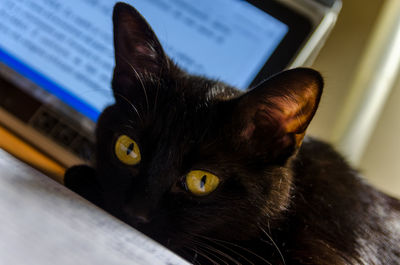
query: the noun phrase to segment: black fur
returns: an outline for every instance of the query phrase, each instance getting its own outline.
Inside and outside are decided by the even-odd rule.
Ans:
[[[328,145],[312,138],[302,137],[317,108],[322,91],[322,77],[314,70],[302,68],[286,71],[271,78],[245,94],[221,82],[187,74],[174,64],[165,54],[155,35],[142,17],[129,5],[118,3],[114,10],[114,37],[116,57],[113,86],[116,103],[104,110],[97,124],[97,158],[95,169],[84,166],[74,167],[67,171],[65,178],[66,185],[91,201],[194,263],[245,264],[400,264],[400,202],[377,191],[364,182],[354,170]],[[215,191],[204,197],[197,197],[188,192],[182,182],[185,175],[192,169],[207,170],[218,176],[221,182]],[[143,158],[137,166],[127,166],[120,162],[114,154],[114,143],[120,134],[128,135],[138,143]]]

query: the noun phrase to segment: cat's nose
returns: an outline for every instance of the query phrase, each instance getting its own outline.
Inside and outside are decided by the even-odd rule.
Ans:
[[[149,222],[149,218],[146,216],[140,215],[136,215],[135,218],[138,223],[143,224],[147,223]]]
[[[135,224],[140,225],[146,224],[150,222],[152,220],[147,212],[133,209],[131,207],[127,206],[126,205],[123,209],[123,210],[130,220],[132,222]]]

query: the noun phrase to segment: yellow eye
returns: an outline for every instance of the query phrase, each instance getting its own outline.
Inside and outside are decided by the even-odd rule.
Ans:
[[[119,160],[125,164],[130,165],[135,165],[139,163],[141,159],[140,151],[138,146],[136,142],[129,137],[125,135],[120,135],[122,136],[119,136],[115,144],[115,153]]]
[[[207,195],[216,189],[219,184],[219,178],[213,174],[210,173],[205,171],[199,170],[194,170],[189,172],[186,176],[186,185],[190,192],[195,195],[198,196],[203,196]]]

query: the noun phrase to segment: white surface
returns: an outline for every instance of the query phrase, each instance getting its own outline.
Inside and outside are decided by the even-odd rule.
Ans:
[[[91,264],[178,264],[188,264],[183,260],[145,236],[99,209],[64,187],[7,154],[4,150],[0,149],[0,264],[38,264],[42,265]]]

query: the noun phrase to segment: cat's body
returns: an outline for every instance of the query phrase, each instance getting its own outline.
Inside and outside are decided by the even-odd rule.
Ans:
[[[294,179],[293,201],[289,207],[287,231],[288,244],[292,246],[286,248],[294,250],[292,254],[295,259],[286,264],[400,264],[400,202],[377,191],[363,181],[358,172],[349,167],[340,155],[339,155],[328,145],[315,140],[311,139],[304,142],[298,154],[293,163]]]
[[[323,82],[319,74],[311,69],[294,69],[275,76],[249,91],[244,93],[220,82],[190,75],[179,69],[164,53],[156,37],[144,20],[133,8],[119,3],[114,10],[114,40],[116,55],[113,88],[116,104],[105,109],[98,122],[97,133],[96,168],[85,166],[71,168],[66,175],[66,185],[90,200],[194,263],[243,264],[400,264],[400,203],[365,184],[358,175],[330,146],[310,138],[304,138],[305,131],[317,108],[322,91]]]

